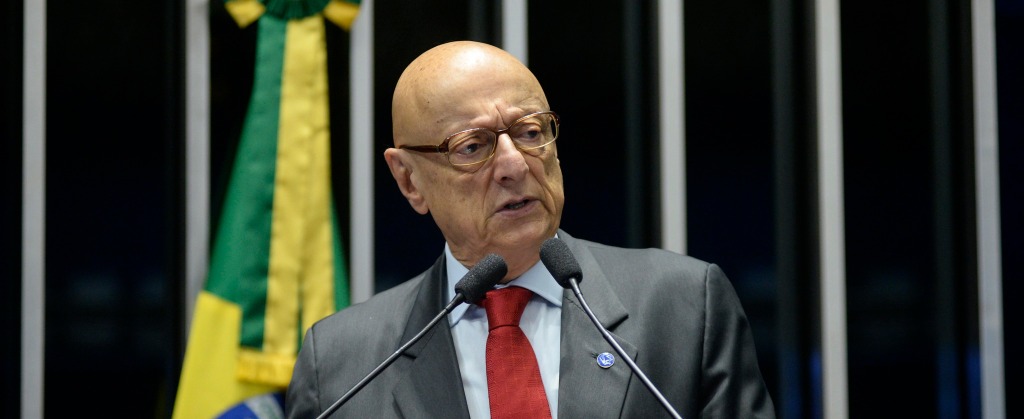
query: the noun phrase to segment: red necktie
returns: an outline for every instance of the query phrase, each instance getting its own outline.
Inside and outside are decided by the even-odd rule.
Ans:
[[[486,344],[486,369],[491,417],[495,419],[528,418],[551,418],[549,407],[535,354],[528,339],[519,326],[520,318],[533,293],[527,289],[513,286],[501,289],[488,291],[485,298],[479,304],[485,308],[489,326],[489,332]]]

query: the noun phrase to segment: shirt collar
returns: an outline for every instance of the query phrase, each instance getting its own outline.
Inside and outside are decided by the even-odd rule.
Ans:
[[[496,286],[500,288],[513,285],[528,289],[556,307],[561,307],[563,290],[543,264],[539,261],[523,274],[507,284]],[[455,285],[468,272],[467,268],[454,258],[447,243],[444,250],[446,262],[448,302],[456,296]],[[457,306],[449,315],[450,326],[456,325],[470,307],[468,303]]]

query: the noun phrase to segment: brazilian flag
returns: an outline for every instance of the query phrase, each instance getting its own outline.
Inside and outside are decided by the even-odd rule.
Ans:
[[[326,0],[231,0],[225,5],[241,27],[258,21],[257,50],[254,86],[213,247],[208,278],[197,300],[173,414],[174,418],[216,418],[247,400],[259,400],[264,394],[280,392],[288,385],[303,332],[316,321],[349,304],[348,283],[331,195],[326,50],[324,18],[348,29],[358,12],[358,1]]]

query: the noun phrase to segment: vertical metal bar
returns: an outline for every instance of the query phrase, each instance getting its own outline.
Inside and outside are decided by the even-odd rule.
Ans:
[[[650,145],[643,128],[646,122],[645,102],[646,98],[643,91],[643,81],[648,67],[639,64],[643,58],[642,49],[644,44],[642,28],[646,27],[643,21],[642,2],[624,1],[622,18],[624,51],[622,61],[625,95],[625,133],[626,191],[625,195],[626,207],[626,247],[646,247],[650,245],[643,240],[649,214],[646,210],[648,206],[644,204],[647,192],[648,167],[646,163]]]
[[[775,190],[774,207],[775,211],[776,303],[776,323],[778,344],[777,359],[779,366],[778,392],[775,396],[775,401],[780,417],[797,418],[802,416],[801,390],[804,378],[803,362],[801,358],[800,331],[802,327],[799,312],[801,291],[807,292],[799,286],[799,246],[804,240],[798,227],[797,170],[797,136],[794,97],[798,94],[794,80],[794,35],[793,0],[770,0],[771,23],[773,138]]]
[[[469,0],[467,4],[468,24],[468,39],[483,42],[494,44],[497,28],[495,27],[496,15],[493,8],[493,1],[489,0]]]
[[[46,0],[24,0],[23,120],[23,178],[22,265],[21,410],[22,418],[43,418],[45,309],[45,195],[46,59]]]
[[[660,185],[661,209],[661,245],[664,249],[680,253],[686,253],[686,188],[685,165],[685,120],[683,7],[682,0],[659,0],[658,5],[658,74],[660,90],[659,97]]]
[[[350,56],[350,154],[351,242],[349,246],[351,298],[353,304],[367,300],[373,295],[375,287],[374,276],[374,223],[373,164],[380,156],[374,154],[373,114],[374,24],[373,0],[364,0],[360,5],[360,10],[352,28]]]
[[[983,419],[1005,418],[1005,393],[1004,382],[1001,254],[998,153],[997,97],[995,59],[995,24],[994,5],[992,0],[971,0],[972,14],[974,115],[977,247],[980,331],[982,410]]]
[[[520,60],[524,65],[528,65],[528,21],[527,0],[502,0],[502,48]]]
[[[844,419],[848,417],[847,343],[846,328],[844,199],[843,180],[840,32],[839,0],[815,0],[815,47],[817,84],[818,146],[818,175],[820,264],[822,332],[823,393],[824,417],[830,419]]]
[[[959,388],[959,359],[957,352],[954,302],[956,298],[954,261],[958,258],[954,252],[953,171],[952,105],[951,92],[949,25],[947,0],[929,0],[927,4],[931,106],[932,146],[933,207],[935,212],[933,223],[933,245],[935,285],[934,299],[937,303],[934,312],[936,344],[936,409],[938,419],[959,417],[961,404]]]
[[[209,187],[210,179],[210,116],[209,96],[210,78],[208,2],[202,0],[187,0],[186,5],[186,151],[186,206],[185,245],[186,282],[185,291],[185,321],[186,335],[190,328],[196,300],[205,280],[208,264],[208,239],[210,224],[210,191]]]

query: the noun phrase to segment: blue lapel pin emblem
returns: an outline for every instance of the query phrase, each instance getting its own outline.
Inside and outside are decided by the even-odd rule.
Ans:
[[[597,364],[602,368],[607,369],[614,365],[615,359],[612,354],[607,352],[603,352],[596,357]]]

